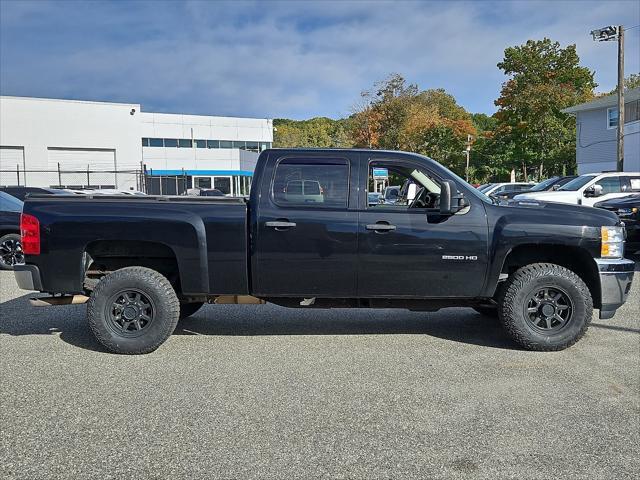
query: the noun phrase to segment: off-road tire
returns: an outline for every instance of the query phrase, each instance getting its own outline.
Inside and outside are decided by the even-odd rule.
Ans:
[[[173,332],[178,322],[180,309],[179,301],[171,284],[163,275],[151,269],[143,267],[127,267],[115,271],[105,276],[100,280],[91,294],[87,307],[87,316],[89,325],[98,342],[111,352],[122,354],[145,354],[156,350]],[[116,332],[110,318],[110,301],[119,294],[119,293],[131,289],[142,293],[153,306],[153,316],[145,332],[135,337],[127,337]]]
[[[497,306],[487,306],[481,305],[483,306],[476,306],[472,308],[481,315],[493,318],[498,318],[498,310]]]
[[[195,314],[204,304],[204,302],[194,302],[192,303],[181,303],[180,306],[179,320],[182,320],[191,316]]]
[[[12,233],[0,236],[0,245],[4,245],[7,241],[7,247],[10,243],[14,247],[4,251],[0,250],[0,253],[4,253],[6,256],[7,264],[4,259],[0,259],[0,270],[13,270],[14,265],[24,263],[24,255],[22,252],[22,248],[20,244],[21,240],[20,234]],[[17,263],[11,263],[16,261],[16,257],[13,255],[19,255],[21,258],[17,260]]]
[[[509,277],[501,293],[498,304],[498,311],[501,322],[508,333],[516,343],[528,350],[545,351],[556,351],[565,349],[577,342],[586,333],[593,314],[593,301],[588,287],[578,275],[564,267],[549,263],[537,263],[522,267]],[[571,317],[561,329],[553,333],[542,334],[530,325],[530,321],[526,318],[524,310],[529,298],[538,290],[547,286],[559,288],[565,292],[573,304]]]

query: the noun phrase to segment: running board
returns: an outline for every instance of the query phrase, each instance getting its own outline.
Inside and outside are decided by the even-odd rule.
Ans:
[[[55,296],[32,298],[29,299],[30,304],[35,307],[42,307],[64,305],[75,305],[82,304],[86,303],[89,299],[89,297],[82,295],[67,295],[63,296]]]

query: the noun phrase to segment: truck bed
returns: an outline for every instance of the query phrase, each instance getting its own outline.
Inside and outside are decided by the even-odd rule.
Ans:
[[[182,291],[187,295],[218,294],[243,294],[248,292],[247,241],[247,203],[244,198],[222,197],[92,195],[48,196],[43,195],[26,198],[24,212],[38,217],[41,228],[41,254],[29,259],[45,274],[42,278],[43,291],[56,292],[82,292],[85,273],[87,269],[116,263],[119,256],[125,256],[132,251],[138,256],[152,256],[160,264],[175,263]]]

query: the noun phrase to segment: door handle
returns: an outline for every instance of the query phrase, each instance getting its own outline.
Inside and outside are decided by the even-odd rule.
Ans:
[[[366,229],[368,230],[383,231],[389,231],[396,230],[396,226],[395,225],[391,225],[387,223],[378,223],[374,224],[370,224],[366,225]]]
[[[286,229],[296,227],[296,223],[292,222],[284,221],[269,221],[271,222],[266,222],[264,226],[274,228],[277,230],[282,229]]]

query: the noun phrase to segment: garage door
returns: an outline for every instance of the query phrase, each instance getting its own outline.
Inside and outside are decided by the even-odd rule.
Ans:
[[[60,170],[60,185],[69,188],[85,188],[89,187],[106,188],[114,188],[117,183],[114,172],[116,169],[115,150],[105,149],[78,149],[48,148],[48,169],[53,171]]]
[[[22,171],[20,175],[20,182],[18,182],[18,176],[16,172],[18,166],[23,170],[24,160],[24,147],[0,147],[0,185],[14,185],[23,184],[22,177]]]

